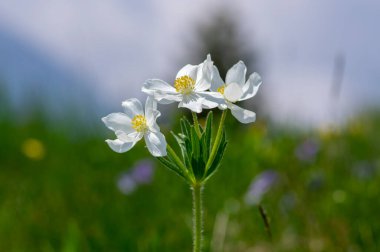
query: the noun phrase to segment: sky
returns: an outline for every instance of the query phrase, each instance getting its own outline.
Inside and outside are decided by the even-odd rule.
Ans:
[[[189,55],[187,43],[193,39],[194,26],[209,21],[215,11],[223,7],[228,8],[236,20],[247,44],[260,54],[261,75],[264,81],[260,91],[263,93],[265,106],[274,120],[311,125],[322,125],[337,119],[344,119],[356,113],[368,105],[378,105],[380,100],[380,64],[379,60],[380,48],[380,34],[377,27],[380,22],[380,2],[373,0],[356,1],[352,0],[323,0],[313,1],[304,0],[272,1],[268,0],[204,1],[199,0],[165,1],[161,0],[133,1],[111,0],[107,1],[95,0],[71,0],[59,1],[37,0],[0,1],[0,32],[10,33],[38,52],[64,68],[66,72],[78,75],[85,81],[78,81],[94,94],[98,103],[107,108],[118,108],[123,100],[133,97],[144,97],[140,91],[142,83],[149,78],[161,78],[171,82],[179,68],[188,63],[196,64],[201,62],[186,62],[186,55]],[[344,65],[341,91],[339,97],[331,98],[331,88],[333,81],[334,63],[338,56],[344,59]],[[257,70],[248,68],[248,74]]]

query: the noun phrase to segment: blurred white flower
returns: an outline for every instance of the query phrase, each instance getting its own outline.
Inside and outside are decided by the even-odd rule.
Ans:
[[[189,109],[194,112],[200,113],[203,108],[209,109],[217,107],[223,100],[223,96],[217,92],[209,92],[210,87],[213,68],[213,63],[209,54],[206,60],[202,63],[198,65],[191,65],[189,64],[183,67],[177,74],[173,86],[159,79],[150,79],[145,82],[143,86],[142,91],[154,97],[154,99],[163,104],[167,104],[175,102],[179,102],[178,107],[184,107]]]
[[[226,77],[225,82],[221,79],[218,69],[213,65],[213,73],[212,80],[211,91],[218,92],[224,97],[224,101],[218,107],[223,110],[229,108],[232,114],[236,119],[242,123],[249,123],[254,122],[256,118],[256,114],[252,111],[246,110],[234,104],[236,102],[246,100],[255,96],[257,92],[259,87],[263,83],[261,78],[256,72],[250,75],[247,81],[245,81],[246,75],[246,68],[245,64],[241,61],[240,61],[228,70]]]
[[[118,153],[122,153],[129,150],[140,140],[144,137],[148,149],[153,156],[157,157],[166,155],[166,146],[167,144],[164,136],[160,131],[159,127],[156,122],[156,119],[160,116],[160,112],[157,109],[157,103],[150,97],[148,97],[145,106],[145,111],[144,113],[141,102],[134,98],[126,100],[122,103],[125,113],[114,113],[102,118],[102,120],[108,128],[114,131],[117,137],[115,140],[106,140],[111,149]]]
[[[299,144],[295,150],[295,154],[298,159],[302,161],[305,161],[310,162],[315,160],[319,151],[320,147],[320,145],[317,140],[310,138],[305,140],[300,144]]]

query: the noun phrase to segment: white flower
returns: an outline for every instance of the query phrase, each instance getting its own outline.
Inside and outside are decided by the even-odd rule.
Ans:
[[[209,54],[206,60],[202,63],[198,65],[191,65],[189,64],[183,67],[177,74],[173,86],[159,79],[150,79],[145,82],[142,91],[154,97],[154,99],[163,104],[168,104],[174,102],[179,102],[178,107],[183,107],[188,108],[193,111],[199,113],[201,112],[203,108],[209,109],[217,107],[223,100],[223,96],[217,92],[211,92],[207,91],[210,87],[213,68],[213,63]]]
[[[160,131],[159,127],[156,122],[156,119],[160,116],[160,112],[157,109],[157,103],[150,97],[148,97],[145,106],[145,114],[140,101],[134,98],[126,100],[122,103],[125,113],[114,113],[102,118],[102,120],[108,128],[114,131],[117,137],[115,140],[106,140],[111,149],[118,153],[122,153],[129,150],[140,140],[144,137],[147,148],[153,156],[157,157],[166,155],[166,146],[167,144],[164,136]]]
[[[217,68],[213,65],[213,73],[212,80],[211,91],[216,91],[223,95],[225,101],[219,105],[219,109],[225,109],[229,108],[233,116],[239,121],[243,123],[249,123],[254,122],[256,118],[256,114],[252,111],[246,110],[234,104],[234,103],[238,101],[242,101],[250,98],[254,96],[257,92],[259,87],[262,83],[261,77],[256,73],[251,74],[245,83],[246,69],[245,65],[241,60],[239,62],[229,69],[227,73],[225,83],[221,78]]]

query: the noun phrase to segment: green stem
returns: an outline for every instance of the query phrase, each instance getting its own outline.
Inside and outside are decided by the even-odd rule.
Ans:
[[[203,239],[202,235],[203,223],[202,194],[203,186],[200,184],[195,184],[192,186],[193,204],[193,252],[200,252],[202,248],[202,243]]]
[[[192,115],[194,123],[195,130],[199,138],[201,137],[201,133],[199,124],[197,116],[198,115],[194,112],[192,112]]]
[[[225,109],[222,114],[219,125],[215,140],[212,148],[211,153],[206,165],[206,172],[210,167],[212,163],[213,162],[219,145],[221,138],[223,130],[224,123],[227,113],[227,109]]]

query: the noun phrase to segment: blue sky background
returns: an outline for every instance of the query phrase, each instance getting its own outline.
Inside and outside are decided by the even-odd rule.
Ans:
[[[103,113],[121,109],[121,101],[134,96],[143,97],[140,92],[141,84],[148,78],[161,78],[170,82],[180,67],[188,63],[185,56],[189,55],[187,43],[193,40],[195,26],[210,19],[213,12],[222,6],[228,7],[240,25],[239,29],[246,43],[259,52],[264,82],[261,90],[265,99],[265,107],[274,119],[284,122],[301,122],[307,125],[323,125],[336,118],[346,118],[369,105],[378,105],[380,100],[380,64],[379,60],[380,52],[380,5],[379,1],[330,0],[308,1],[303,0],[275,1],[262,0],[210,1],[193,0],[171,1],[72,0],[60,1],[34,0],[0,1],[0,77],[7,83],[15,103],[22,102],[24,95],[38,84],[38,88],[51,103],[87,100],[95,101]],[[343,54],[346,61],[341,94],[338,100],[332,102],[330,94],[335,57]],[[256,69],[247,69],[250,73]]]

